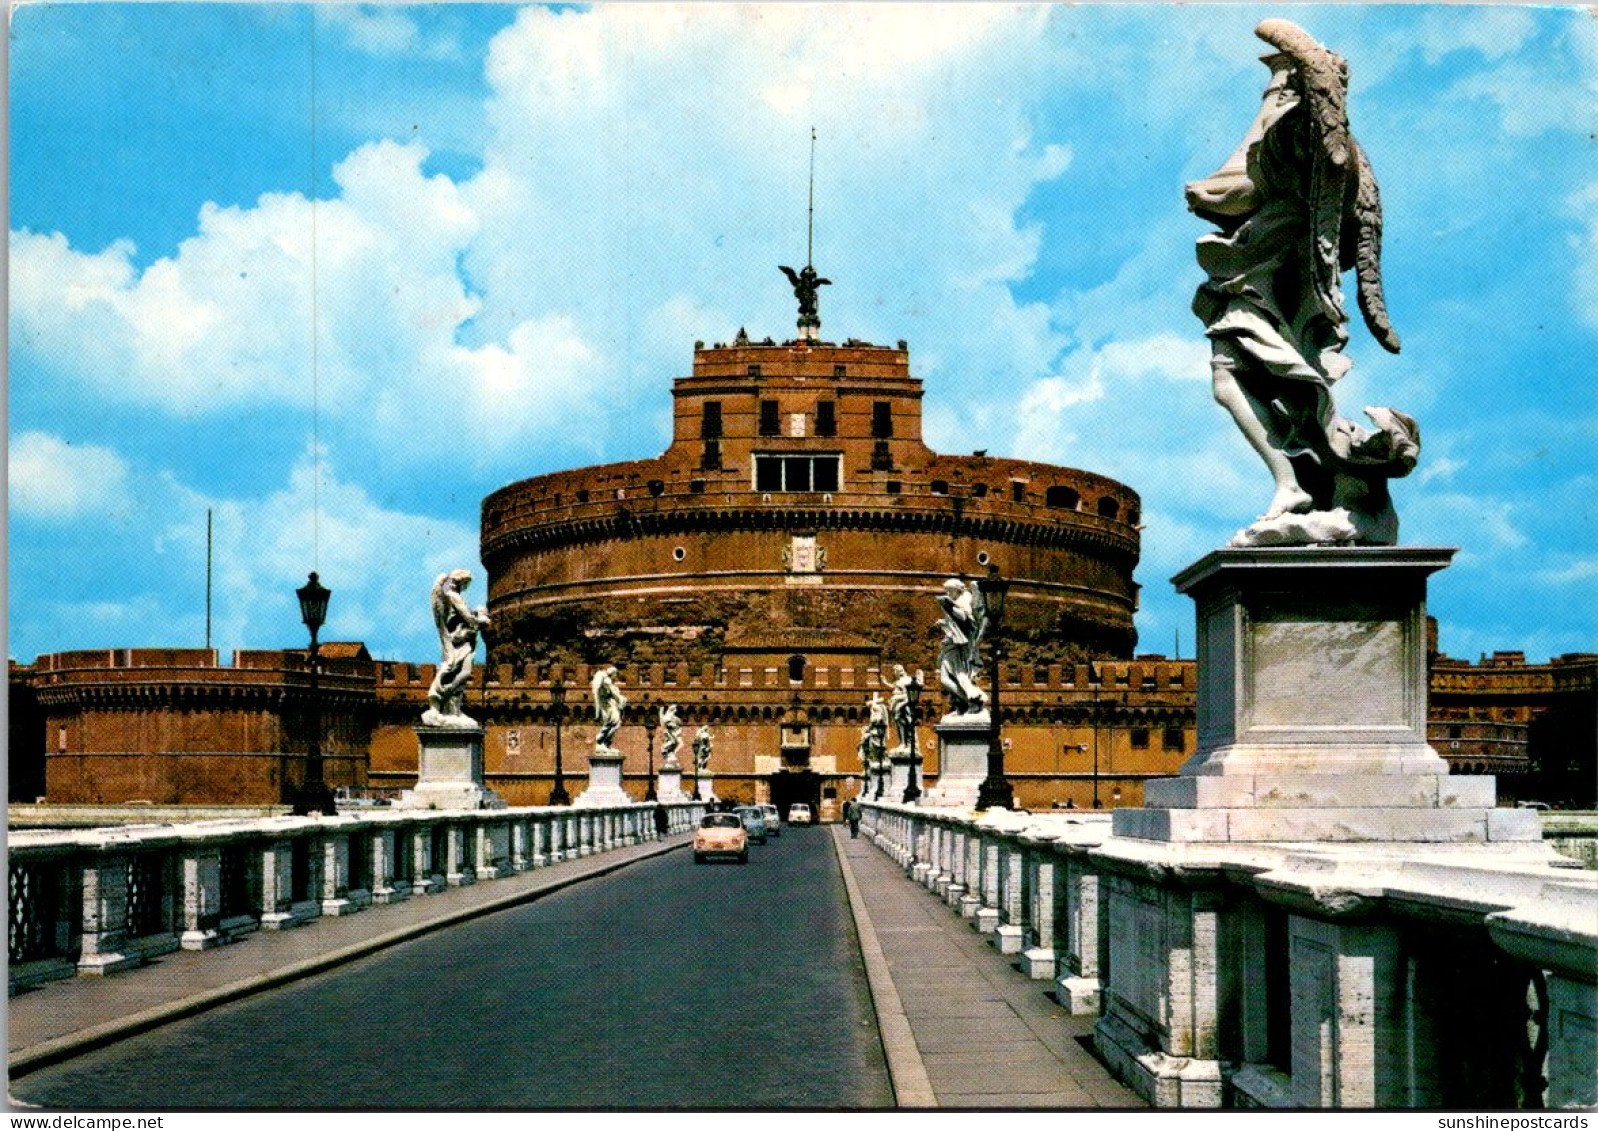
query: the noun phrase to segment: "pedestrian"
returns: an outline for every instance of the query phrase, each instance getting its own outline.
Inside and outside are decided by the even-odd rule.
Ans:
[[[663,837],[667,834],[669,827],[669,821],[665,806],[657,801],[654,812],[654,823],[657,834]]]
[[[850,827],[851,839],[857,839],[861,817],[860,807],[857,801],[852,798],[845,802],[844,815]]]

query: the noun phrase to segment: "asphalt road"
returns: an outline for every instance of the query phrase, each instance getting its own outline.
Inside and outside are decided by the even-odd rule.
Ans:
[[[687,848],[557,892],[541,900],[409,942],[330,972],[133,1038],[14,1081],[11,1093],[20,1101],[59,1109],[314,1108],[667,1108],[888,1107],[892,1096],[846,896],[826,829],[790,828],[764,846],[752,845],[750,864],[694,864]],[[127,976],[160,977],[159,966]]]

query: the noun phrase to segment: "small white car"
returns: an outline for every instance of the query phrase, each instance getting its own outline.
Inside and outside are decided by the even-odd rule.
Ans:
[[[788,814],[788,821],[790,825],[807,824],[814,824],[814,818],[811,808],[805,803],[795,803],[790,806]]]
[[[772,836],[780,836],[782,829],[781,815],[777,807],[773,804],[765,803],[758,806],[765,815],[767,831]]]

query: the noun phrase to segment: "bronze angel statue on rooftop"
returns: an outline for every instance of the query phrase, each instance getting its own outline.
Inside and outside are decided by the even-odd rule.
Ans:
[[[1330,389],[1350,368],[1341,273],[1355,270],[1359,305],[1371,334],[1394,354],[1401,348],[1386,311],[1380,274],[1381,206],[1370,163],[1350,132],[1346,107],[1347,63],[1287,20],[1261,22],[1255,33],[1277,50],[1263,60],[1272,71],[1261,109],[1239,147],[1214,174],[1186,186],[1187,207],[1219,229],[1197,241],[1198,262],[1207,275],[1192,304],[1212,342],[1213,395],[1232,416],[1273,477],[1274,494],[1262,518],[1233,538],[1233,545],[1356,542],[1387,545],[1396,542],[1398,524],[1386,481],[1409,474],[1417,460],[1421,438],[1415,420],[1391,408],[1365,408],[1374,432],[1339,416]]]
[[[788,266],[780,266],[781,270],[789,280],[797,300],[799,316],[797,324],[801,338],[812,337],[821,324],[818,311],[818,290],[821,285],[831,285],[831,280],[820,277],[812,265],[808,265],[798,272]]]

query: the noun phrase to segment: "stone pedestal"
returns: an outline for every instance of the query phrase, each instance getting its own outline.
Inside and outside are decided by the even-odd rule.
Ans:
[[[671,764],[662,766],[658,776],[657,787],[657,799],[664,803],[682,802],[688,799],[681,786],[682,772],[680,765]]]
[[[632,804],[633,800],[627,795],[622,787],[622,773],[623,755],[618,751],[608,748],[598,748],[590,755],[589,786],[573,803],[574,807],[587,808]]]
[[[1447,764],[1426,742],[1426,578],[1446,566],[1455,551],[1441,548],[1305,546],[1225,549],[1209,554],[1173,579],[1197,603],[1198,749],[1177,778],[1147,782],[1143,808],[1114,811],[1113,834],[1094,857],[1108,871],[1108,966],[1094,1044],[1114,1073],[1157,1106],[1219,1107],[1223,1072],[1217,1020],[1230,995],[1221,953],[1255,922],[1227,896],[1226,852],[1283,853],[1328,843],[1406,846],[1410,852],[1442,841],[1467,852],[1513,855],[1541,836],[1535,812],[1495,808],[1495,781],[1489,777],[1450,777]],[[1379,1066],[1396,1061],[1383,1044],[1403,1028],[1374,987],[1392,985],[1393,931],[1358,921],[1359,890],[1332,891],[1319,871],[1310,884],[1304,913],[1353,920],[1331,923],[1290,914],[1286,941],[1293,1007],[1291,1102],[1299,1106],[1391,1105]]]
[[[1198,605],[1198,749],[1176,778],[1148,782],[1143,808],[1115,811],[1114,835],[1170,842],[1438,841],[1476,843],[1541,839],[1535,812],[1496,809],[1492,777],[1449,777],[1447,763],[1426,743],[1426,577],[1446,566],[1454,551],[1446,548],[1308,546],[1219,550],[1210,554],[1173,579]]]
[[[897,804],[902,802],[907,787],[912,759],[907,749],[901,747],[888,754],[888,772],[884,790],[883,801]]]
[[[395,804],[396,808],[448,810],[469,809],[500,809],[506,807],[505,801],[483,785],[483,730],[478,727],[435,727],[422,725],[415,728],[419,744],[418,783],[414,789],[406,791]]]
[[[939,774],[936,786],[925,794],[922,804],[931,807],[974,809],[981,786],[987,775],[988,754],[991,742],[991,722],[986,711],[975,714],[963,715],[947,715],[935,728],[939,744]]]

